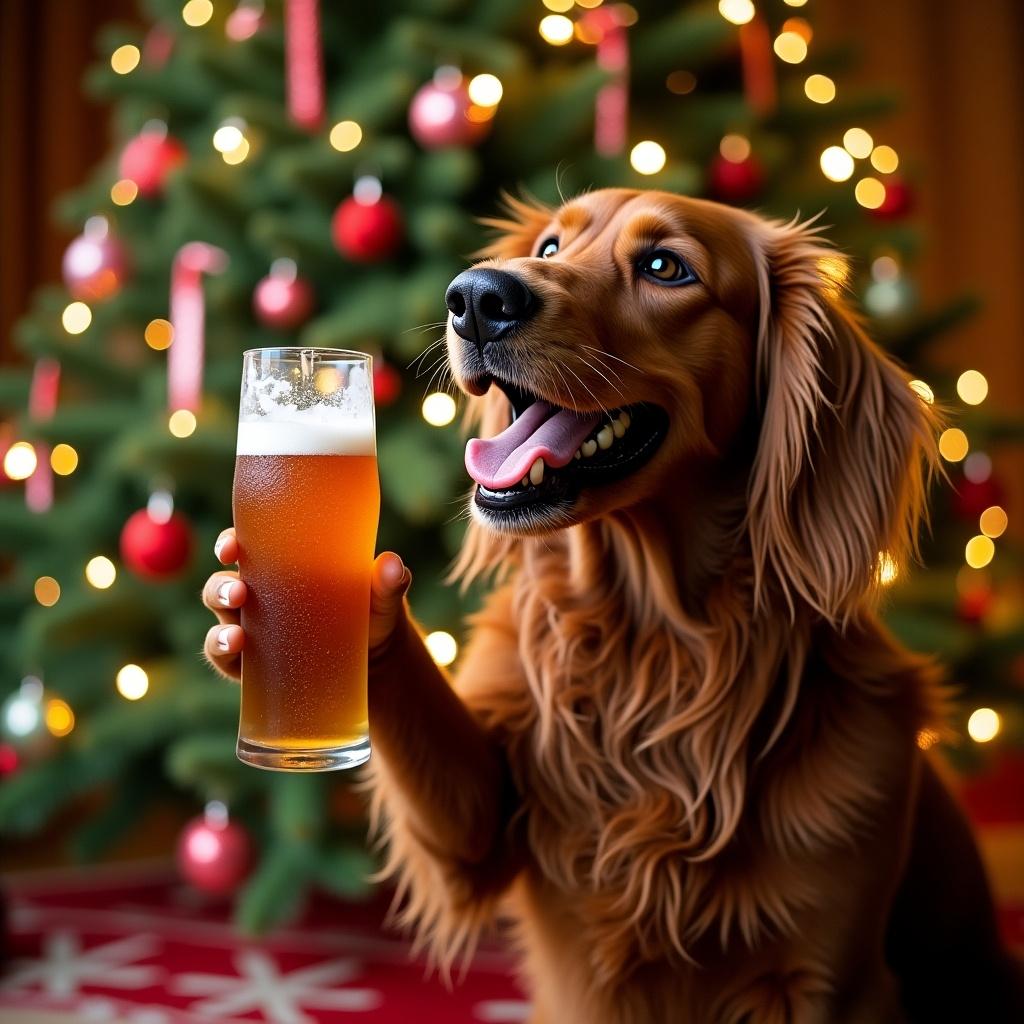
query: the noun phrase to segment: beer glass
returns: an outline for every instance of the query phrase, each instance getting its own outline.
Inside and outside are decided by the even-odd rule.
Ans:
[[[239,549],[239,570],[249,592],[240,617],[246,636],[242,659],[241,708],[237,755],[243,762],[263,768],[290,771],[323,771],[354,767],[369,758],[367,697],[368,637],[371,575],[380,500],[376,461],[371,357],[363,353],[318,348],[276,348],[245,351],[233,494],[233,511]]]

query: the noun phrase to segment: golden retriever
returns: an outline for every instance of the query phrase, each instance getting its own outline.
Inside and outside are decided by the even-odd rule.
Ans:
[[[448,288],[448,359],[479,435],[467,444],[472,520],[457,570],[465,580],[492,573],[497,578],[451,682],[433,663],[401,600],[410,577],[394,554],[377,559],[371,632],[371,802],[389,851],[384,873],[397,879],[400,915],[447,969],[497,920],[507,920],[537,1024],[757,1024],[1022,1019],[1016,970],[998,942],[990,896],[968,829],[914,739],[941,719],[943,698],[932,663],[898,645],[876,616],[880,560],[902,568],[912,551],[934,448],[934,415],[843,303],[844,261],[810,228],[667,193],[613,189],[583,195],[555,210],[513,200],[496,242]],[[211,630],[207,652],[222,671],[237,675],[243,586],[225,600],[220,573],[205,591],[223,624]],[[229,563],[236,551],[229,532],[218,552]]]

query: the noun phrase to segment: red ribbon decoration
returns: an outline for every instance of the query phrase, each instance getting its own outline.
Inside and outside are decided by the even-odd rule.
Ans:
[[[313,131],[321,128],[325,114],[325,95],[319,0],[286,0],[285,7],[286,63],[286,86],[288,110],[293,121],[306,130]]]
[[[60,364],[56,359],[46,357],[36,360],[30,385],[28,411],[31,419],[39,422],[51,419],[56,411],[61,371]],[[52,506],[54,489],[53,473],[50,461],[50,447],[42,442],[34,445],[37,457],[37,465],[31,476],[26,480],[25,489],[26,506],[32,511],[38,513],[46,511]]]
[[[170,318],[173,329],[173,340],[168,352],[168,406],[173,411],[181,409],[198,412],[202,389],[204,351],[205,299],[202,286],[202,274],[207,273],[220,273],[228,266],[228,256],[224,250],[204,242],[189,242],[182,246],[176,254],[172,267],[170,294]]]
[[[763,116],[773,113],[777,100],[777,86],[770,34],[767,24],[759,14],[750,21],[738,27],[744,91],[747,102],[754,113]]]
[[[628,103],[629,53],[626,22],[616,5],[588,10],[582,17],[587,33],[596,40],[598,67],[611,73],[611,79],[599,89],[596,99],[594,144],[598,155],[610,157],[621,154],[626,148],[628,137]]]

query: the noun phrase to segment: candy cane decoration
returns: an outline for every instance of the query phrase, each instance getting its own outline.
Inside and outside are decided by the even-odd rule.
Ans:
[[[597,62],[600,68],[611,73],[611,78],[598,92],[595,105],[595,149],[601,156],[617,156],[625,150],[628,136],[628,101],[629,53],[626,23],[616,6],[594,8],[584,15],[588,30],[597,38]]]
[[[202,274],[221,273],[228,265],[228,254],[218,247],[202,242],[190,242],[179,248],[172,265],[170,300],[170,317],[173,329],[173,341],[168,351],[168,403],[171,411],[183,409],[195,412],[199,410],[202,388],[204,352],[205,299],[202,286]]]
[[[56,411],[61,371],[59,362],[52,358],[45,357],[36,360],[30,385],[28,408],[31,419],[41,422],[51,419]],[[32,511],[38,513],[46,511],[52,506],[54,490],[53,472],[50,461],[50,446],[44,443],[36,443],[35,447],[37,462],[35,470],[26,482],[25,489],[26,506]]]
[[[319,9],[319,0],[286,0],[285,10],[286,58],[286,86],[288,110],[293,121],[305,130],[314,131],[322,125],[325,112],[325,93]]]

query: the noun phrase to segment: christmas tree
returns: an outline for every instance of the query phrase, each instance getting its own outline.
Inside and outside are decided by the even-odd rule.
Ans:
[[[932,340],[971,312],[970,300],[954,296],[946,308],[920,309],[909,270],[919,241],[910,218],[914,187],[882,119],[889,101],[845,94],[841,80],[845,55],[817,46],[803,0],[603,3],[599,0],[393,0],[372,5],[315,4],[314,0],[144,0],[147,32],[112,25],[97,42],[101,60],[87,86],[114,104],[119,148],[57,212],[81,233],[67,250],[64,284],[40,291],[17,333],[27,368],[0,377],[5,479],[0,497],[2,714],[0,830],[30,836],[79,795],[99,790],[103,806],[71,840],[77,855],[95,858],[155,800],[185,798],[208,811],[186,830],[214,843],[213,863],[183,865],[194,883],[238,894],[238,919],[248,928],[263,928],[287,913],[310,886],[355,893],[371,868],[360,807],[347,777],[275,775],[245,768],[233,756],[239,694],[211,677],[198,652],[209,621],[197,598],[217,532],[228,524],[241,351],[296,343],[373,352],[383,507],[378,546],[400,551],[417,574],[412,602],[439,662],[456,659],[463,612],[474,602],[442,582],[461,538],[462,446],[440,346],[445,288],[486,236],[476,217],[496,214],[502,187],[554,202],[581,189],[609,185],[662,188],[748,206],[784,218],[826,210],[827,234],[854,260],[849,281],[841,260],[821,270],[858,295],[876,336],[915,370],[920,400],[948,406],[953,422],[939,442],[952,484],[937,495],[923,569],[910,574],[880,553],[879,573],[891,587],[890,620],[904,641],[943,658],[965,693],[947,749],[959,757],[1020,739],[1024,632],[1017,554],[1000,539],[1007,521],[990,452],[1021,437],[1021,428],[986,414],[984,377],[969,369],[949,380],[929,365]]]

